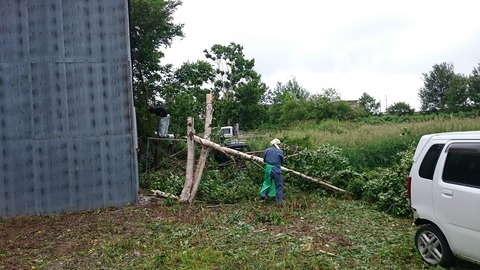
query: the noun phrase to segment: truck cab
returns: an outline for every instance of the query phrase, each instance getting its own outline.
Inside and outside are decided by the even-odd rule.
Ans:
[[[232,139],[232,138],[237,135],[234,133],[234,129],[233,126],[222,126],[220,130],[222,136],[226,139]]]

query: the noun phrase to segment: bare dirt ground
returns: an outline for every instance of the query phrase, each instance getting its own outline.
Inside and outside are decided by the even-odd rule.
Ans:
[[[136,234],[145,229],[141,226],[154,218],[172,215],[153,201],[143,196],[136,205],[119,208],[113,208],[44,216],[12,217],[0,219],[0,269],[35,269],[36,264],[41,265],[43,260],[59,260],[63,258],[74,259],[78,253],[82,260],[76,266],[89,265],[88,258],[93,262],[97,260],[95,253],[88,253],[92,248],[99,245],[103,235],[110,236]],[[187,214],[177,218],[188,219],[192,217]]]

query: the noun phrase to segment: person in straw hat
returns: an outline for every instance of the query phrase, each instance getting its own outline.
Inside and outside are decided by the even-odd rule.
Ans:
[[[281,167],[284,162],[284,153],[280,146],[281,143],[279,139],[275,138],[270,143],[271,146],[265,150],[264,154],[265,168],[264,181],[261,188],[260,192],[261,200],[265,200],[267,196],[271,197],[275,197],[277,203],[282,205],[283,201],[283,179]]]

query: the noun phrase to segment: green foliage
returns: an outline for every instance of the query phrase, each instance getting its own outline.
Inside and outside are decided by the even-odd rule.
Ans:
[[[435,64],[432,71],[423,74],[424,78],[424,85],[419,91],[419,95],[421,102],[421,110],[427,112],[444,111],[444,97],[445,93],[449,87],[450,83],[455,76],[453,63],[447,63],[445,62],[441,64]]]
[[[396,154],[407,149],[415,138],[407,129],[399,131],[400,134],[396,137],[385,137],[374,140],[367,141],[362,144],[354,145],[350,145],[347,149],[346,147],[341,150],[343,154],[357,170],[380,167],[390,167],[398,162],[398,158]]]
[[[159,190],[175,195],[177,195],[181,193],[185,179],[182,175],[176,175],[170,172],[164,173],[160,171],[156,171],[154,172],[140,174],[139,181],[141,187],[149,190],[152,189]]]
[[[478,66],[474,68],[473,67],[472,73],[469,77],[468,80],[469,89],[468,87],[469,95],[469,96],[473,104],[472,104],[475,109],[480,109],[480,61],[478,65]]]
[[[469,93],[468,78],[462,75],[456,75],[452,79],[444,95],[444,99],[442,100],[442,104],[445,112],[450,112],[448,113],[454,112],[467,111],[471,110]]]
[[[380,113],[380,102],[378,102],[371,96],[364,92],[360,98],[359,97],[359,101],[360,107],[364,109],[370,115],[375,115]]]
[[[302,172],[304,174],[320,178],[338,187],[346,187],[349,181],[356,175],[347,158],[342,155],[340,148],[327,144],[328,145],[323,145],[313,150],[306,149],[301,152],[290,159],[287,159],[286,163],[289,168]],[[305,190],[311,190],[319,187],[319,185],[313,182],[309,182],[302,179],[302,181],[297,181],[296,184]]]
[[[411,214],[410,206],[408,205],[406,197],[406,180],[409,173],[415,147],[412,143],[412,146],[404,152],[398,153],[396,159],[400,159],[399,163],[395,164],[391,167],[387,168],[378,168],[366,172],[365,177],[367,180],[363,188],[363,192],[362,197],[368,201],[373,202],[378,209],[390,214],[397,216],[406,216]]]
[[[198,199],[210,203],[233,203],[248,200],[252,195],[255,196],[258,192],[260,186],[252,181],[243,171],[237,168],[236,172],[232,170],[225,171],[215,170],[210,170],[204,174],[198,192]]]
[[[341,96],[339,91],[337,89],[331,88],[323,88],[322,91],[321,96],[327,100],[329,102],[334,102],[339,101],[341,100]]]
[[[404,102],[397,102],[387,108],[386,111],[388,114],[395,115],[401,115],[399,116],[406,115],[413,115],[415,110],[408,104]]]
[[[214,81],[214,85],[213,92],[215,100],[215,121],[216,125],[223,125],[239,123],[242,129],[246,130],[256,128],[266,119],[265,108],[260,104],[267,89],[266,85],[261,81],[261,77],[254,69],[254,60],[249,60],[245,58],[242,46],[233,42],[226,46],[216,44],[212,46],[210,50],[204,50],[206,58],[214,62],[216,66],[216,77]]]
[[[161,48],[171,46],[172,42],[175,37],[184,37],[183,24],[177,24],[173,23],[173,14],[182,1],[168,0],[132,0],[130,3],[130,20],[131,48],[133,75],[133,94],[137,120],[138,134],[139,138],[151,136],[156,124],[156,119],[149,114],[147,110],[148,106],[153,104],[156,96],[165,97],[162,93],[162,88],[158,88],[158,81],[162,78],[162,74],[168,74],[172,71],[170,66],[160,66],[160,60],[164,55]]]
[[[275,89],[270,93],[268,101],[276,105],[280,105],[283,104],[286,97],[292,98],[298,101],[307,100],[310,95],[310,93],[297,82],[294,77],[285,84],[280,83],[282,82],[277,82]]]
[[[310,135],[307,135],[303,137],[290,138],[292,137],[286,136],[282,138],[279,138],[283,144],[285,153],[287,156],[293,154],[297,154],[298,151],[302,151],[303,150],[312,148],[312,143]]]

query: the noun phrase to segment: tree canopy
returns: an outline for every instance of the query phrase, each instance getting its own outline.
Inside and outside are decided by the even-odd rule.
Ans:
[[[451,81],[455,75],[454,70],[453,63],[445,63],[439,64],[435,64],[432,71],[423,74],[424,78],[424,85],[419,91],[419,96],[421,100],[421,107],[422,111],[432,112],[441,110],[443,107],[442,101]]]
[[[216,77],[212,91],[216,100],[215,105],[215,122],[219,125],[232,125],[237,123],[242,127],[246,129],[254,128],[261,124],[265,119],[265,108],[260,104],[267,89],[266,85],[261,80],[261,76],[253,69],[255,63],[254,59],[246,59],[243,53],[243,46],[232,42],[228,46],[217,44],[213,45],[210,50],[204,50],[205,57],[216,65],[215,73]]]
[[[130,0],[130,22],[131,50],[133,74],[133,86],[134,102],[136,109],[138,133],[140,137],[147,136],[151,131],[156,129],[150,127],[157,125],[154,117],[147,112],[148,105],[154,105],[157,98],[164,98],[165,94],[162,92],[161,83],[162,79],[169,76],[171,72],[171,66],[161,66],[160,61],[164,54],[161,49],[167,47],[171,46],[172,42],[175,37],[184,37],[183,24],[177,24],[173,23],[173,15],[179,5],[181,5],[181,1],[171,0]]]
[[[380,102],[378,102],[371,96],[364,92],[360,98],[359,101],[360,106],[365,109],[366,112],[371,115],[375,115],[380,113]]]

